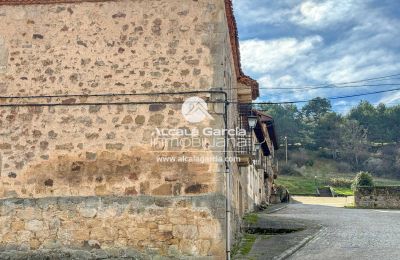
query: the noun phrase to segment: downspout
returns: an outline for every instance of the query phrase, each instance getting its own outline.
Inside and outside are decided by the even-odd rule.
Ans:
[[[231,174],[229,165],[228,160],[228,136],[225,132],[224,139],[224,157],[225,161],[226,195],[226,259],[229,260],[231,259],[231,231],[231,191],[230,186],[231,188]],[[225,96],[225,104],[224,115],[225,129],[228,129],[228,109],[229,103],[228,99],[227,94],[228,93],[224,92]]]

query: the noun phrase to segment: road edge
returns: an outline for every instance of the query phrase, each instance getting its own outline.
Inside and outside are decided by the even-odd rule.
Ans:
[[[303,247],[308,243],[315,238],[326,229],[325,226],[324,228],[320,228],[317,232],[311,235],[306,237],[300,242],[296,245],[288,249],[278,256],[273,258],[273,260],[282,260],[286,259],[291,256]]]
[[[284,209],[288,207],[289,203],[287,203],[283,204],[281,207],[275,208],[274,208],[270,210],[267,209],[265,213],[266,214],[271,214]]]

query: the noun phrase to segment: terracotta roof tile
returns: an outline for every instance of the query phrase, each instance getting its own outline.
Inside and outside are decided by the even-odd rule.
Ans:
[[[239,42],[237,25],[233,10],[232,0],[225,0],[225,4],[226,12],[231,40],[232,50],[233,55],[235,64],[236,72],[238,78],[238,82],[251,87],[252,89],[252,98],[255,99],[259,97],[259,83],[255,80],[250,77],[245,75],[242,70],[240,56]]]

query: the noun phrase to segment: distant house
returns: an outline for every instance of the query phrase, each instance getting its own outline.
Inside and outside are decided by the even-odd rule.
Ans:
[[[272,168],[274,151],[277,147],[273,119],[267,115],[252,110],[250,103],[259,96],[258,82],[242,74],[236,27],[230,0],[212,0],[83,1],[73,0],[1,0],[0,5],[0,167],[0,258],[16,250],[23,255],[69,255],[73,258],[106,256],[140,258],[155,256],[181,258],[194,256],[224,259],[229,252],[243,215],[269,202],[274,175]],[[245,133],[228,136],[216,134],[215,129],[240,129]],[[188,99],[198,97],[198,109],[192,111]],[[249,116],[257,118],[254,127],[249,126]],[[189,105],[189,114],[182,113],[182,104]],[[224,159],[205,162],[205,158]]]

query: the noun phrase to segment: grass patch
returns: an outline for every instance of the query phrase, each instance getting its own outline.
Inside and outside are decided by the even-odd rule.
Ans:
[[[315,160],[314,165],[296,169],[301,172],[302,176],[297,176],[279,175],[276,181],[276,184],[285,186],[292,195],[316,196],[316,188],[315,181],[317,182],[318,187],[330,185],[333,178],[340,178],[353,180],[357,173],[350,173],[339,172],[337,168],[337,163],[331,160],[324,159]],[[400,180],[373,177],[376,186],[387,186],[400,185]],[[349,188],[332,186],[336,193],[342,196],[353,196],[353,191]],[[316,180],[315,180],[315,176],[317,176]]]
[[[256,239],[257,238],[256,235],[252,234],[245,234],[240,244],[240,248],[238,249],[238,253],[243,256],[248,254],[251,250]]]
[[[380,178],[373,177],[375,185],[378,186],[396,186],[400,185],[400,180],[395,180]]]
[[[338,194],[340,196],[353,196],[354,194],[353,190],[351,188],[339,187],[336,187],[332,188],[336,194]]]
[[[246,223],[251,224],[256,224],[258,221],[258,215],[254,213],[248,213],[250,214],[246,214],[243,218]]]
[[[301,176],[284,176],[282,175],[278,177],[279,178],[275,181],[278,185],[282,185],[286,187],[292,195],[315,195],[316,193],[315,181],[314,178],[305,177]]]

